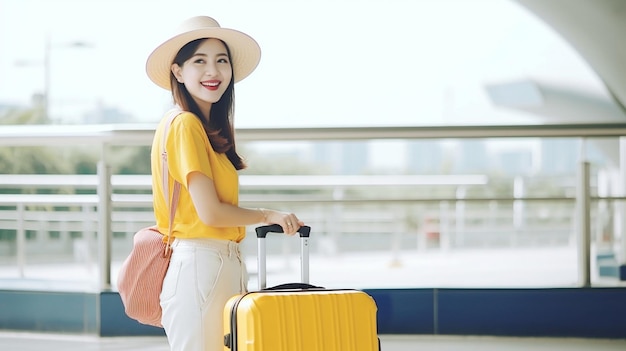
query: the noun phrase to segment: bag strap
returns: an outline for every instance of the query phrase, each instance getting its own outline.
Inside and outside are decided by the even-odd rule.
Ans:
[[[167,242],[164,253],[165,257],[169,256],[171,248],[171,244],[173,225],[174,220],[179,198],[181,184],[175,180],[174,183],[174,187],[171,200],[168,198],[169,190],[169,183],[168,179],[169,171],[166,147],[166,139],[168,134],[169,128],[175,117],[176,117],[183,111],[176,109],[171,111],[164,127],[161,149],[162,169],[162,187],[165,200],[169,210],[169,221],[167,237]]]

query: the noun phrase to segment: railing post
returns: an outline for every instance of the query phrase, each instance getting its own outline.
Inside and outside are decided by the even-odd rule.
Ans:
[[[398,267],[402,266],[401,253],[402,239],[407,230],[406,227],[406,221],[407,215],[405,212],[404,216],[395,215],[397,216],[394,219],[393,231],[391,241],[391,256],[390,267]]]
[[[455,233],[456,243],[461,246],[465,244],[466,235],[465,230],[465,203],[463,200],[466,196],[466,187],[461,185],[457,188],[456,192],[455,213]]]
[[[344,207],[342,202],[345,196],[345,191],[343,186],[337,186],[332,189],[332,198],[334,202],[331,208],[331,212],[328,216],[328,231],[334,248],[338,248],[338,239],[343,231],[344,228],[342,219],[343,217],[343,211]],[[334,252],[339,252],[338,250]]]
[[[614,206],[620,210],[616,215],[618,217],[618,221],[622,235],[621,236],[621,243],[618,254],[619,260],[619,279],[622,281],[626,281],[626,236],[624,233],[626,226],[626,204],[623,200],[618,206]],[[619,196],[626,196],[626,137],[619,137],[619,158],[620,162],[619,171]]]
[[[450,233],[450,204],[446,201],[440,201],[439,204],[439,226],[440,244],[440,248],[445,251],[450,250],[452,243],[452,239]]]
[[[94,221],[93,208],[93,204],[85,204],[82,209],[82,213],[84,214],[82,243],[83,241],[85,248],[84,256],[84,261],[86,265],[87,271],[91,271],[93,264],[92,251],[95,247],[99,247],[93,242],[94,236],[94,222],[97,225],[98,222]]]
[[[111,170],[103,158],[98,164],[98,186],[97,190],[98,196],[98,218],[99,222],[98,229],[98,245],[99,267],[99,285],[100,291],[111,290],[111,214],[112,210],[111,195]]]
[[[16,205],[18,218],[17,217],[16,246],[16,252],[19,275],[20,279],[25,277],[25,241],[26,243],[25,237],[24,214],[25,208],[24,203],[21,202]]]
[[[524,229],[525,223],[525,205],[523,200],[517,200],[524,197],[526,192],[524,178],[521,176],[516,176],[513,180],[513,195],[515,199],[517,199],[513,201],[513,227],[514,229],[510,235],[510,244],[513,248],[517,247],[517,243],[519,238],[522,234]]]
[[[590,213],[591,209],[590,198],[590,165],[584,154],[584,150],[581,150],[581,158],[579,172],[579,182],[577,188],[577,193],[578,229],[578,262],[579,284],[583,287],[591,287],[591,282],[590,256],[591,254],[591,232]]]

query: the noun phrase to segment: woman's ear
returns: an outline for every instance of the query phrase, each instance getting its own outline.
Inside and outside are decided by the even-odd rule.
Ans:
[[[174,63],[171,67],[171,71],[174,76],[179,83],[183,83],[183,81],[181,71],[182,70],[180,66],[178,64]]]

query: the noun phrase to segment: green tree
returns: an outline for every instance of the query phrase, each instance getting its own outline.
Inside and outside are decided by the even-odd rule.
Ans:
[[[112,153],[109,153],[115,157],[109,157],[112,168],[112,172],[115,174],[150,174],[151,168],[150,152],[151,148],[150,146],[119,146],[111,149]]]
[[[31,109],[11,109],[5,112],[0,118],[0,124],[7,125],[42,124],[50,124],[49,119],[45,115],[42,108],[33,108]]]

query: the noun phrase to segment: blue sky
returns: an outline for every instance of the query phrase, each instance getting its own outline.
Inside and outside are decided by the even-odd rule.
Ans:
[[[225,27],[242,30],[257,39],[262,49],[262,59],[257,71],[237,85],[236,127],[273,127],[401,125],[515,123],[538,123],[535,117],[496,108],[490,102],[484,90],[484,84],[531,78],[603,91],[599,80],[580,57],[548,27],[512,0],[349,0],[293,1],[104,0],[0,0],[0,103],[27,104],[32,94],[43,89],[43,61],[46,32],[51,37],[50,86],[51,115],[70,122],[99,103],[129,112],[142,122],[154,123],[170,103],[169,93],[151,84],[145,74],[145,59],[152,49],[170,34],[178,23],[188,17],[201,14],[213,16]],[[91,48],[74,48],[67,45],[77,41],[91,43]],[[15,65],[17,61],[28,61],[28,65]]]

